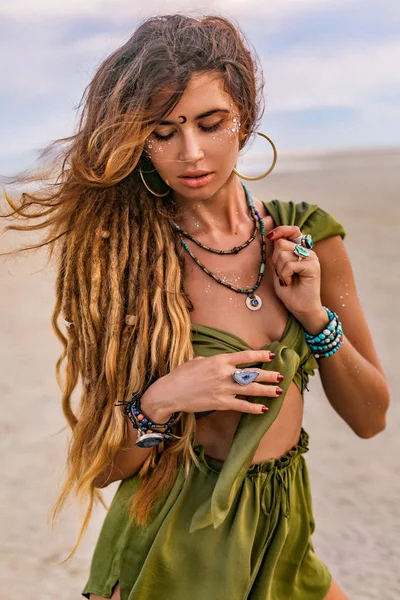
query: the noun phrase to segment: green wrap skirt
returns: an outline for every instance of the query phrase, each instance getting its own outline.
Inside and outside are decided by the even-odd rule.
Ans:
[[[105,520],[93,557],[90,577],[82,593],[86,598],[91,592],[110,599],[115,584],[120,583],[121,600],[323,600],[330,587],[331,575],[327,567],[315,554],[311,539],[315,527],[307,466],[303,454],[308,451],[309,435],[302,429],[298,444],[283,456],[252,465],[248,468],[233,506],[224,522],[216,528],[211,526],[190,532],[189,526],[195,513],[206,499],[211,497],[224,462],[205,455],[203,446],[196,445],[195,450],[200,462],[200,469],[193,464],[187,481],[181,469],[170,493],[155,516],[145,528],[134,526],[129,522],[128,505],[140,482],[137,475],[121,482]]]

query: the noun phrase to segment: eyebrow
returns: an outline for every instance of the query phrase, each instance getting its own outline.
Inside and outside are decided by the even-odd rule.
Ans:
[[[228,112],[231,112],[227,109],[220,108],[216,108],[208,111],[197,116],[194,120],[199,120],[206,117],[210,116],[218,112],[230,113]],[[165,120],[161,122],[160,121],[159,125],[175,125],[176,123],[171,121]]]

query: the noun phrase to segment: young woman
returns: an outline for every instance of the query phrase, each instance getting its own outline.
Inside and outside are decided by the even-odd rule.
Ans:
[[[387,383],[357,296],[351,267],[343,242],[345,230],[331,215],[315,205],[252,198],[235,166],[240,152],[254,132],[260,133],[276,150],[271,140],[256,128],[262,113],[262,73],[239,28],[217,15],[198,19],[175,15],[154,17],[143,22],[126,43],[103,62],[86,91],[85,106],[77,133],[65,140],[59,176],[43,193],[25,194],[19,206],[8,197],[13,210],[25,218],[43,217],[33,228],[50,230],[44,243],[57,252],[58,270],[53,327],[65,348],[56,370],[66,360],[61,403],[72,432],[68,456],[68,475],[54,511],[56,516],[70,491],[89,503],[81,536],[101,487],[122,479],[107,515],[92,560],[90,577],[82,592],[85,597],[130,600],[246,600],[340,600],[346,598],[314,550],[311,537],[315,528],[306,462],[308,436],[302,427],[304,390],[309,376],[319,369],[327,399],[357,435],[368,439],[384,429],[389,396]],[[82,386],[79,405],[74,409],[71,396],[79,380]],[[61,315],[67,328],[58,327]],[[339,299],[347,293],[345,308]]]

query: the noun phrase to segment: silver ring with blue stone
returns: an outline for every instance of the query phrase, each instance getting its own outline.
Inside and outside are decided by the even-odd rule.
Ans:
[[[310,254],[309,250],[300,245],[296,245],[294,251],[293,249],[293,253],[298,257],[298,260],[302,260],[309,257],[311,255]]]
[[[291,241],[306,248],[311,249],[314,247],[314,243],[310,234],[307,234],[303,235],[303,234],[292,240]]]
[[[245,386],[251,383],[258,377],[260,373],[257,371],[253,371],[237,370],[232,373],[233,380],[240,385]]]

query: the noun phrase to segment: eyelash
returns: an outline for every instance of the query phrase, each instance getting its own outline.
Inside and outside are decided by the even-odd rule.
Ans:
[[[199,126],[204,132],[208,132],[210,133],[215,131],[219,128],[220,124],[221,126],[222,120],[214,125],[207,127],[201,125]],[[171,139],[174,134],[174,133],[169,134],[166,136],[162,136],[158,134],[154,131],[153,134],[158,141],[166,141],[170,139]]]

